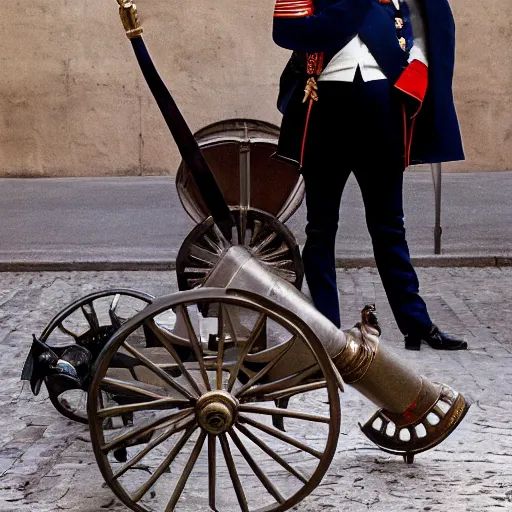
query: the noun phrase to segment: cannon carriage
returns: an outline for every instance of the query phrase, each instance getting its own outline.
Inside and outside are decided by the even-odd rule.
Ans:
[[[341,416],[340,394],[345,384],[353,386],[377,406],[377,411],[360,429],[378,447],[412,462],[416,454],[436,446],[456,428],[470,406],[460,393],[415,374],[380,343],[380,331],[373,306],[365,306],[360,319],[350,331],[341,331],[319,313],[301,292],[303,269],[296,240],[284,224],[301,202],[304,189],[299,175],[284,163],[268,163],[277,135],[275,126],[235,120],[223,125],[215,125],[193,136],[156,71],[144,45],[135,7],[130,0],[119,0],[121,17],[141,68],[184,159],[176,181],[182,205],[197,224],[180,248],[177,263],[179,293],[157,298],[135,290],[105,290],[80,299],[55,316],[39,337],[35,337],[23,374],[37,394],[43,382],[56,409],[66,417],[89,424],[94,455],[106,483],[125,505],[136,512],[172,511],[191,500],[197,510],[281,511],[293,507],[314,490],[328,469],[337,448]],[[279,180],[275,193],[261,193],[257,188],[261,179]]]

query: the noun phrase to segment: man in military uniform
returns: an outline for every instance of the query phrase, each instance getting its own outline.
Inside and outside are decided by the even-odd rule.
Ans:
[[[330,0],[277,0],[274,16],[273,38],[278,45],[294,51],[282,75],[278,106],[284,115],[278,150],[274,157],[297,163],[305,179],[307,214],[306,241],[303,257],[307,281],[316,307],[336,325],[341,326],[335,268],[334,249],[342,192],[349,175],[353,171],[361,190],[376,263],[397,324],[404,336],[406,349],[419,350],[422,340],[435,349],[459,350],[467,348],[467,344],[444,333],[434,325],[420,296],[418,279],[411,262],[405,235],[403,212],[403,171],[410,163],[430,163],[464,159],[464,155],[453,101],[452,86],[454,59],[454,21],[447,0]]]

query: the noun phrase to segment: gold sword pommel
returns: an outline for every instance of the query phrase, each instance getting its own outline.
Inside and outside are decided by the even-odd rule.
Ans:
[[[117,0],[119,4],[119,11],[120,17],[126,32],[127,37],[130,39],[140,37],[143,32],[143,29],[139,22],[136,5],[132,0]]]

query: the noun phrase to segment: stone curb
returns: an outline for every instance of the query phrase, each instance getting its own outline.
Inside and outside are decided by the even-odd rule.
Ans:
[[[411,257],[412,262],[415,267],[495,267],[512,266],[512,255],[502,255],[498,256],[484,255],[421,255]],[[375,267],[375,260],[371,257],[354,257],[350,258],[336,258],[336,268],[352,268]]]
[[[98,260],[83,261],[0,261],[0,272],[51,272],[86,271],[166,271],[175,270],[176,262],[172,260],[111,261]],[[512,266],[512,255],[491,256],[487,255],[422,255],[412,257],[413,264],[417,267],[497,267]],[[336,258],[336,268],[354,268],[375,267],[375,260],[370,256],[355,256],[357,257]]]

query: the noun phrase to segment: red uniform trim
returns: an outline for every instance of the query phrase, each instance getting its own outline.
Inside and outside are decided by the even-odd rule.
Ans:
[[[274,12],[274,17],[277,18],[281,17],[288,18],[300,18],[309,16],[314,13],[314,6],[312,0],[277,0]]]
[[[412,120],[408,119],[405,104],[402,104],[403,122],[404,144],[404,167],[406,168],[410,165],[411,161],[411,152],[415,125],[417,117],[413,117]]]
[[[319,53],[313,53],[307,55],[307,72],[309,76],[319,76],[323,68],[324,52]],[[307,138],[309,122],[314,101],[311,97],[308,103],[308,108],[306,116],[302,140],[300,157],[299,168],[302,168],[303,164]]]
[[[408,167],[409,164],[408,159],[407,148],[408,150],[408,127],[406,110],[405,105],[406,104],[402,103],[402,111],[403,125],[404,147],[404,169]]]
[[[314,14],[314,7],[313,0],[277,0],[274,12],[274,18],[303,18]],[[307,55],[307,73],[309,77],[318,77],[322,70],[323,64],[323,53],[312,53]],[[302,136],[299,166],[300,169],[303,164],[309,122],[314,101],[311,97],[308,103],[303,134]]]
[[[403,72],[395,84],[395,87],[418,102],[417,108],[411,117],[415,117],[421,109],[428,87],[428,68],[425,64],[418,60],[413,60]]]
[[[313,104],[313,100],[310,99],[308,104],[308,108],[306,116],[305,124],[304,129],[302,140],[300,158],[299,167],[302,168],[303,164],[304,157],[307,137],[309,121],[310,119]]]
[[[425,64],[418,60],[413,60],[403,72],[394,86],[416,102],[415,107],[412,112],[406,107],[405,103],[402,103],[404,139],[404,163],[406,168],[410,165],[411,153],[416,117],[422,107],[428,86],[428,68]]]

